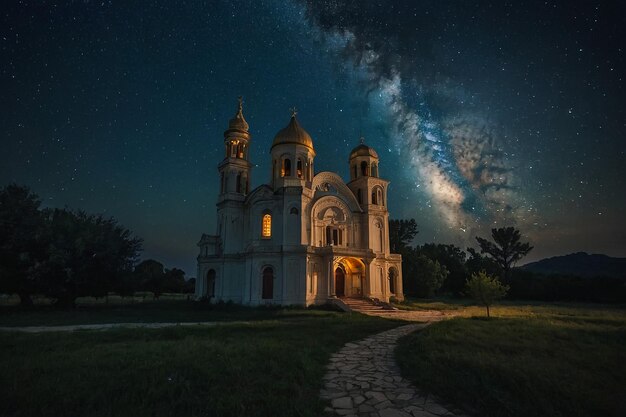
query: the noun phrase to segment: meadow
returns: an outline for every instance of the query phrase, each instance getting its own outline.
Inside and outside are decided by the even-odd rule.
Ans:
[[[396,356],[404,375],[425,391],[430,392],[474,415],[506,417],[537,416],[626,416],[626,353],[626,309],[622,306],[607,306],[588,304],[551,304],[507,302],[492,308],[492,319],[485,318],[485,309],[462,301],[439,300],[435,301],[410,301],[401,306],[406,309],[434,309],[458,316],[401,339],[396,350]]]
[[[296,308],[248,308],[230,304],[210,305],[167,296],[156,302],[144,296],[135,299],[79,300],[77,309],[57,310],[42,300],[36,307],[25,310],[13,305],[0,306],[0,327],[143,322],[220,322],[220,326],[177,326],[159,329],[124,329],[26,334],[14,331],[0,331],[0,416],[44,416],[67,415],[96,416],[321,416],[325,403],[317,398],[329,356],[347,343],[404,323],[352,313]],[[395,354],[404,375],[422,390],[438,395],[443,402],[465,409],[469,415],[506,417],[529,416],[626,416],[626,407],[622,395],[626,387],[626,308],[622,306],[505,302],[492,308],[492,319],[485,318],[484,308],[471,305],[467,300],[410,300],[398,306],[408,310],[437,310],[456,316],[401,339]]]
[[[6,331],[0,333],[0,415],[9,416],[320,416],[325,404],[318,398],[325,367],[331,353],[337,351],[347,342],[397,326],[398,322],[354,314],[302,309],[247,309],[239,307],[230,311],[219,311],[219,320],[226,321],[230,312],[229,323],[216,327],[200,326],[172,327],[160,329],[125,329],[28,334]],[[205,311],[201,317],[194,313],[193,320],[214,321],[213,311]],[[101,311],[92,317],[104,318],[105,314]]]

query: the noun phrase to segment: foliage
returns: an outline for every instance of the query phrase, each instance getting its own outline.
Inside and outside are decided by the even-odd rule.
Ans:
[[[501,284],[497,278],[487,275],[485,271],[481,271],[481,272],[473,274],[471,278],[467,282],[466,287],[468,295],[478,303],[486,307],[487,317],[490,317],[490,307],[494,302],[495,300],[503,298],[506,294],[509,288],[509,287]]]
[[[193,294],[195,291],[196,278],[191,278],[184,282],[185,283],[183,287],[181,292],[187,294]]]
[[[451,244],[437,244],[431,243],[416,247],[418,252],[432,260],[436,261],[449,272],[445,279],[441,288],[441,292],[446,293],[450,293],[454,295],[461,295],[465,287],[465,283],[469,276],[465,264],[466,253],[460,248]]]
[[[445,266],[440,265],[438,261],[434,261],[421,254],[415,249],[405,251],[403,258],[403,286],[405,294],[428,298],[433,296],[436,290],[440,288],[447,276],[448,272]]]
[[[138,278],[141,283],[142,289],[152,292],[155,299],[158,299],[160,295],[164,292],[165,286],[165,270],[163,264],[153,259],[149,259],[141,262],[135,268],[134,273]]]
[[[107,295],[120,279],[128,276],[141,248],[141,240],[132,236],[132,232],[117,224],[116,220],[98,215],[89,215],[81,211],[75,212],[63,209],[47,210],[48,228],[48,257],[44,262],[42,268],[45,279],[42,279],[43,294],[57,299],[58,306],[73,306],[76,298],[82,296],[102,297]]]
[[[176,268],[166,269],[164,276],[164,286],[165,292],[176,293],[182,293],[185,285],[185,273],[183,270]]]
[[[494,275],[501,276],[502,272],[501,268],[495,260],[489,256],[483,255],[479,252],[472,248],[468,247],[467,252],[469,256],[466,261],[465,266],[467,270],[469,275],[485,270],[489,275]]]
[[[37,195],[33,193],[26,187],[11,184],[0,190],[0,293],[14,293],[19,295],[22,306],[32,305],[31,295],[38,291],[35,270],[45,257],[45,245],[42,239],[44,232],[44,220],[40,210],[40,201]]]
[[[406,220],[402,219],[398,220],[394,219],[389,219],[389,236],[391,253],[402,253],[405,249],[409,247],[414,238],[418,234],[417,225],[415,219]]]
[[[521,268],[514,268],[511,273],[511,278],[509,283],[511,288],[507,297],[511,299],[529,299],[545,301],[567,301],[613,303],[626,303],[626,278],[600,276],[596,277],[581,277],[572,275],[556,274],[544,274],[532,272]]]
[[[503,278],[507,280],[510,278],[510,272],[511,268],[518,261],[528,254],[534,248],[528,243],[524,243],[520,242],[521,236],[520,231],[511,226],[504,228],[497,228],[492,229],[492,238],[494,242],[492,242],[480,237],[475,237],[481,248],[481,253],[486,253],[502,268]]]

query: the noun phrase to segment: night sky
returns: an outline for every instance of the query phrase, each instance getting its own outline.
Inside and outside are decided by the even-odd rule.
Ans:
[[[348,178],[348,155],[361,136],[380,153],[380,175],[390,180],[389,203],[392,218],[416,218],[419,229],[418,241],[474,246],[474,235],[488,236],[491,227],[515,225],[535,247],[526,261],[580,250],[626,257],[626,95],[624,90],[626,6],[620,1],[287,1],[82,1],[3,1],[0,7],[0,129],[3,147],[0,156],[0,186],[13,182],[30,186],[48,206],[74,208],[112,216],[145,240],[143,258],[154,258],[195,276],[196,244],[202,233],[214,233],[218,184],[217,164],[223,157],[223,132],[237,108],[237,96],[244,96],[244,112],[252,134],[253,188],[270,180],[269,150],[274,134],[289,122],[289,107],[297,106],[299,123],[314,137],[316,171],[329,170]]]

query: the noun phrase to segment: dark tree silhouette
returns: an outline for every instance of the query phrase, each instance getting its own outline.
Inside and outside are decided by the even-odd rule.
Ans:
[[[520,242],[521,236],[520,231],[511,226],[504,228],[497,228],[492,229],[492,238],[494,242],[492,242],[480,237],[476,237],[481,249],[481,253],[487,254],[499,265],[502,270],[504,280],[509,280],[511,268],[518,261],[528,254],[534,248],[528,243],[524,243]]]
[[[136,266],[135,273],[139,278],[141,280],[143,289],[152,292],[155,299],[158,299],[165,289],[165,270],[163,264],[153,259],[149,259],[143,261]]]
[[[28,187],[11,184],[0,190],[0,292],[10,294],[17,294],[20,298],[20,302],[22,306],[32,305],[31,295],[37,291],[37,285],[35,269],[45,257],[45,243],[42,238],[44,231],[44,221],[40,208],[41,203],[37,195],[32,193]]]
[[[466,259],[466,253],[460,248],[451,244],[441,244],[429,243],[417,247],[418,252],[432,260],[438,262],[447,269],[448,274],[440,290],[441,292],[459,295],[464,291],[466,281],[469,277],[465,263]]]
[[[416,222],[414,219],[404,220],[389,219],[389,234],[391,251],[397,253],[401,253],[404,249],[408,247],[418,232]]]
[[[104,297],[113,289],[120,278],[129,275],[141,249],[141,239],[133,237],[131,232],[121,226],[112,218],[107,219],[99,215],[89,215],[83,212],[55,209],[47,212],[49,225],[49,237],[48,258],[44,263],[41,279],[45,294],[55,299],[58,307],[73,307],[77,297],[84,296]]]

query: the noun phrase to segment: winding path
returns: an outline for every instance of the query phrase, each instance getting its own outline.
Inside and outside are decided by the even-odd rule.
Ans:
[[[439,404],[435,398],[430,395],[421,393],[408,381],[402,377],[394,359],[394,349],[399,338],[412,332],[426,327],[429,323],[406,325],[368,337],[360,341],[348,343],[338,352],[332,355],[324,379],[324,387],[321,392],[321,399],[330,400],[331,406],[324,409],[327,415],[370,417],[417,417],[460,416],[463,414],[453,412]]]

